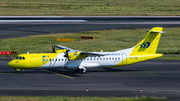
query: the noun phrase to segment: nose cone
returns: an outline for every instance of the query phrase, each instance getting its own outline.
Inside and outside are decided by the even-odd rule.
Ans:
[[[13,68],[13,62],[11,60],[7,65],[12,68]]]

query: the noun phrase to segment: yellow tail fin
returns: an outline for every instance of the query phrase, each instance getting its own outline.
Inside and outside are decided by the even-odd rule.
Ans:
[[[152,28],[151,28],[145,38],[135,46],[131,54],[131,56],[134,55],[143,55],[152,54],[156,54],[156,52],[159,42],[161,35],[163,28],[161,27],[154,27]]]

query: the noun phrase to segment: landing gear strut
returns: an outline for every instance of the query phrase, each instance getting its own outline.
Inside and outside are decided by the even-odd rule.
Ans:
[[[17,74],[19,73],[20,69],[15,69]]]

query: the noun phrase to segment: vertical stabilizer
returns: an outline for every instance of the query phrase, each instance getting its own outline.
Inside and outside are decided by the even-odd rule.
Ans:
[[[163,28],[161,27],[154,27],[152,28],[151,28],[145,38],[135,46],[131,54],[131,56],[134,55],[143,55],[152,54],[156,54],[156,52],[159,42],[161,35]]]

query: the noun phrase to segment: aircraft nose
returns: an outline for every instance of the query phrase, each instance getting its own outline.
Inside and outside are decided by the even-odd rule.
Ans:
[[[7,65],[10,67],[13,67],[13,64],[11,60]]]

